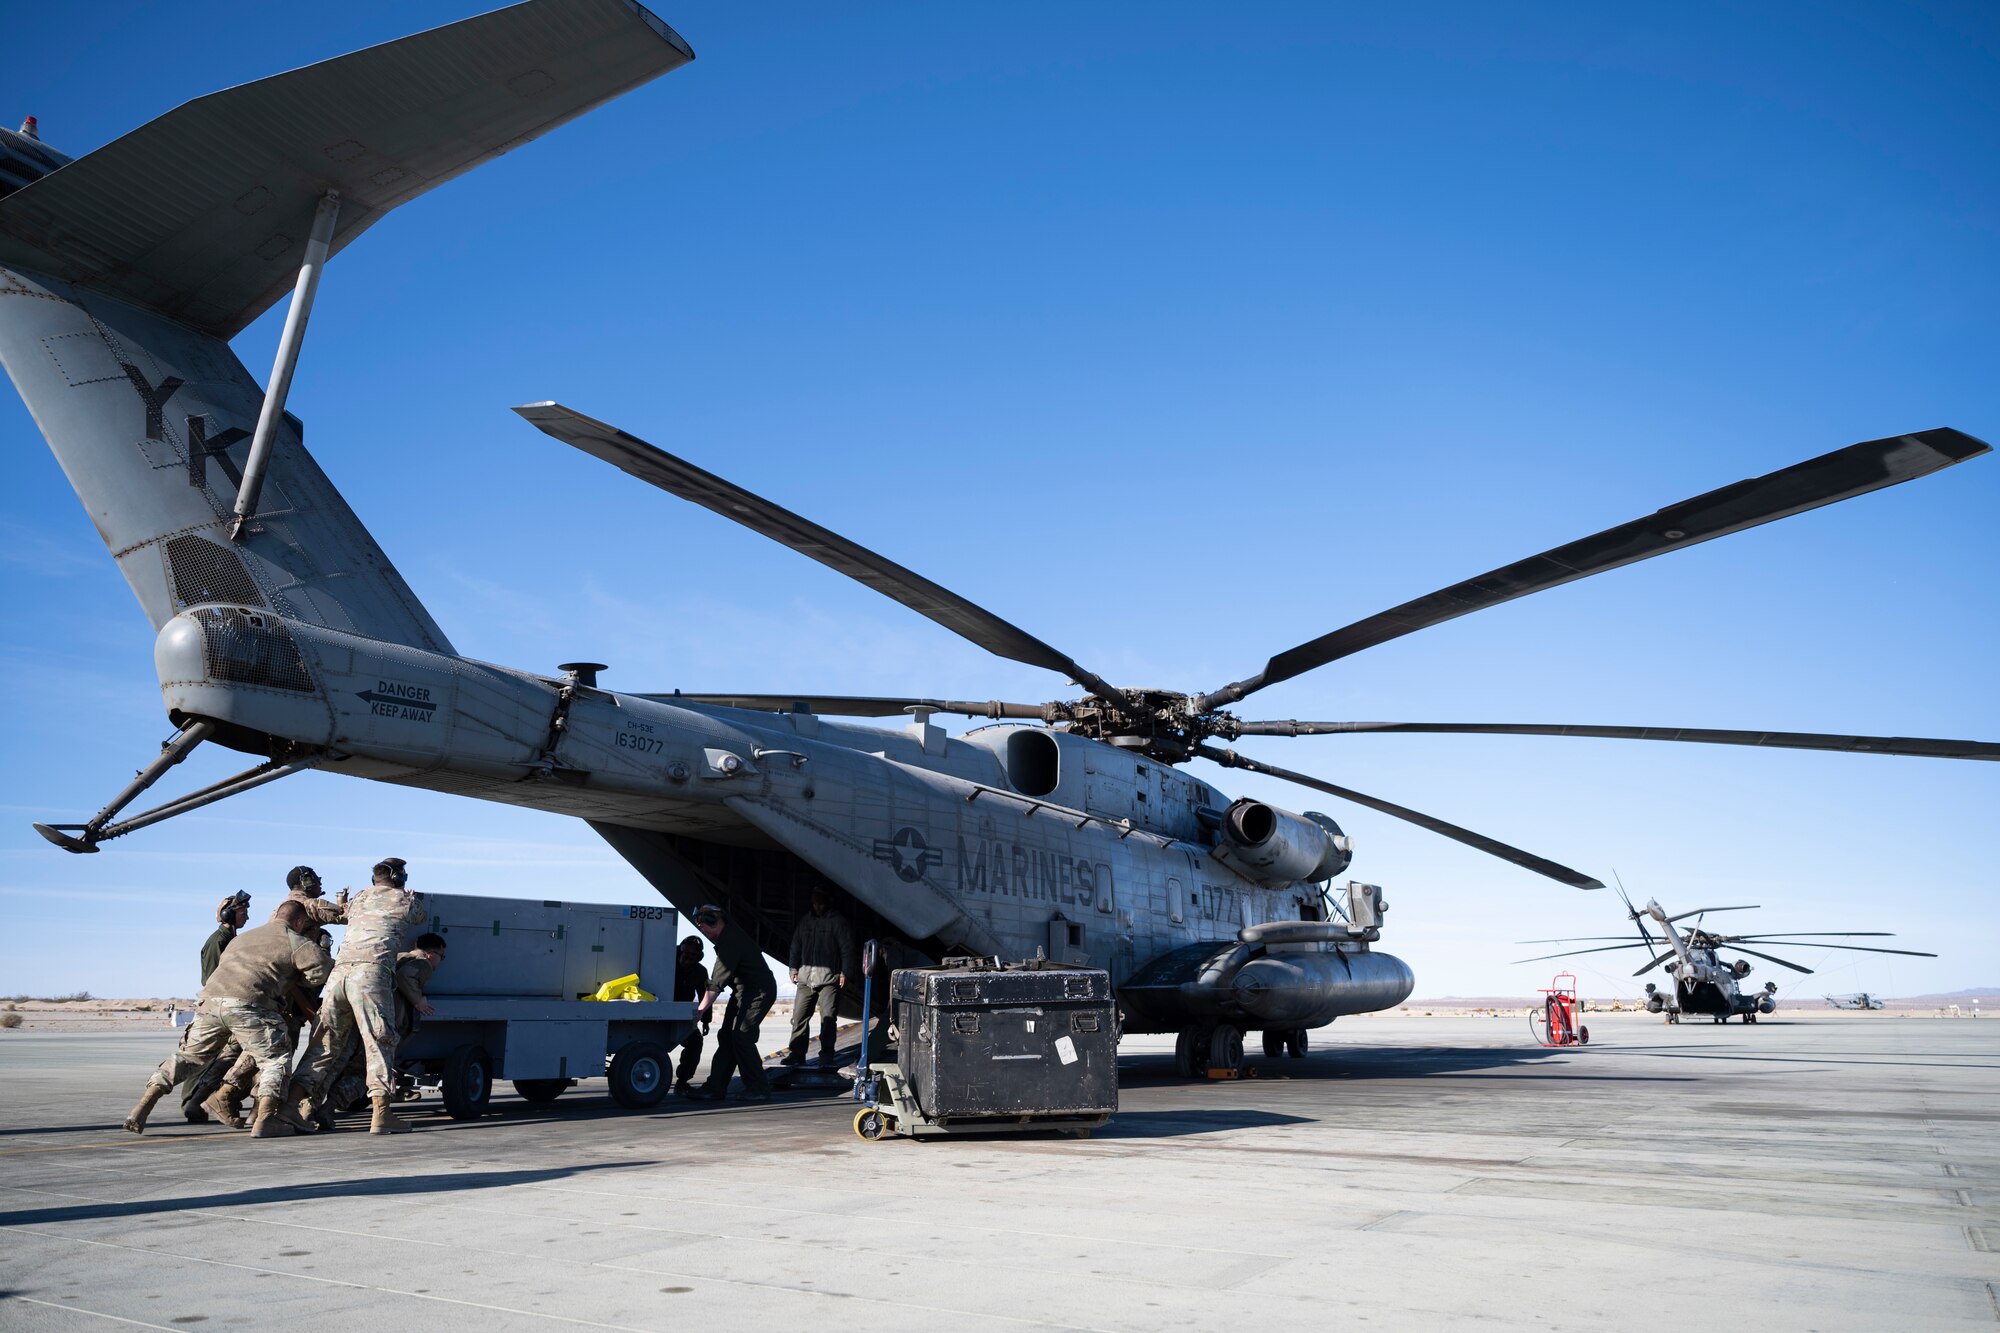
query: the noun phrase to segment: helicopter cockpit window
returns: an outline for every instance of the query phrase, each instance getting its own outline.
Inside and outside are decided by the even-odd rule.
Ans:
[[[1047,795],[1056,787],[1059,777],[1059,756],[1057,744],[1046,732],[1035,730],[1018,730],[1009,736],[1006,745],[1005,766],[1009,780],[1017,791],[1024,795],[1037,797]]]

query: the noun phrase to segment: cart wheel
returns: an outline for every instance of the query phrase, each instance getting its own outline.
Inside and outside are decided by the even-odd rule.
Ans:
[[[566,1078],[545,1078],[537,1079],[513,1080],[513,1087],[519,1095],[530,1103],[545,1104],[552,1102],[569,1087],[572,1081]]]
[[[651,1041],[636,1041],[620,1049],[611,1061],[607,1075],[613,1099],[628,1109],[646,1109],[658,1104],[669,1088],[669,1053],[665,1047]]]
[[[1278,1058],[1286,1055],[1287,1035],[1282,1029],[1265,1029],[1262,1034],[1263,1054],[1269,1058]]]
[[[877,1141],[884,1137],[888,1130],[888,1117],[878,1109],[870,1108],[863,1108],[856,1113],[853,1122],[854,1131],[861,1139],[871,1142]]]
[[[1579,1029],[1579,1044],[1588,1044],[1589,1040],[1589,1030],[1587,1026],[1581,1026]]]
[[[442,1102],[448,1115],[455,1120],[475,1119],[484,1114],[489,1105],[492,1087],[491,1060],[483,1048],[476,1045],[464,1045],[454,1049],[445,1060],[440,1087]]]

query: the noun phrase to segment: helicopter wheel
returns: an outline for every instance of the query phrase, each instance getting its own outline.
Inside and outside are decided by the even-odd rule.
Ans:
[[[1180,1032],[1176,1038],[1175,1059],[1177,1072],[1184,1078],[1197,1079],[1205,1078],[1208,1070],[1208,1058],[1209,1038],[1207,1032],[1191,1029]]]
[[[1268,1058],[1279,1058],[1286,1054],[1288,1033],[1279,1029],[1266,1029],[1262,1034],[1263,1054]]]
[[[1234,1069],[1239,1071],[1245,1066],[1244,1036],[1241,1030],[1226,1024],[1216,1027],[1210,1039],[1208,1053],[1208,1069]]]
[[[1309,1052],[1309,1037],[1306,1029],[1292,1029],[1287,1035],[1285,1045],[1287,1055],[1291,1058],[1305,1058]]]

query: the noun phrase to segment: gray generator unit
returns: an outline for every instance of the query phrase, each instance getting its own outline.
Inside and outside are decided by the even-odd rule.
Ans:
[[[944,967],[904,969],[892,973],[891,990],[899,1053],[889,1079],[893,1128],[912,1135],[967,1130],[1051,1128],[1082,1132],[1103,1123],[1117,1110],[1117,1012],[1107,971],[1046,962],[998,963],[985,960],[949,960]],[[886,1128],[872,1122],[856,1126],[865,1139]]]
[[[421,895],[431,920],[411,935],[433,930],[446,941],[446,957],[426,990],[435,1014],[420,1019],[398,1050],[398,1066],[421,1084],[437,1083],[446,1111],[456,1119],[474,1118],[486,1110],[495,1078],[506,1078],[529,1102],[548,1103],[580,1079],[605,1077],[614,1100],[636,1110],[658,1104],[671,1085],[671,1051],[694,1026],[692,1002],[590,1000],[602,984],[636,973],[642,988],[658,996],[672,995],[678,916],[669,907],[583,904],[430,893]]]

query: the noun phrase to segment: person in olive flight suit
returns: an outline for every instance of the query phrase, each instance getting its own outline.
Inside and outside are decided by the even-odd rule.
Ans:
[[[705,993],[709,980],[708,969],[702,964],[703,950],[701,936],[687,936],[677,946],[672,999],[676,1001],[699,1001]],[[711,1017],[704,1013],[679,1047],[673,1092],[686,1096],[691,1090],[693,1076],[698,1069],[704,1048],[704,1037],[711,1029]]]
[[[721,908],[707,904],[698,909],[693,919],[699,932],[715,945],[717,958],[697,1008],[698,1019],[709,1014],[719,993],[726,988],[733,993],[721,1026],[708,1080],[686,1094],[694,1100],[721,1100],[728,1092],[732,1074],[740,1070],[745,1088],[739,1099],[757,1102],[770,1101],[771,1090],[757,1045],[758,1030],[776,999],[776,981],[752,938],[740,930],[731,931]]]
[[[817,1013],[820,1030],[820,1068],[830,1070],[836,1065],[837,1003],[848,977],[860,975],[852,927],[844,916],[832,911],[830,895],[824,886],[815,886],[810,895],[810,911],[799,919],[786,957],[791,979],[795,986],[789,1047],[783,1063],[803,1066],[810,1041],[813,1018]]]

